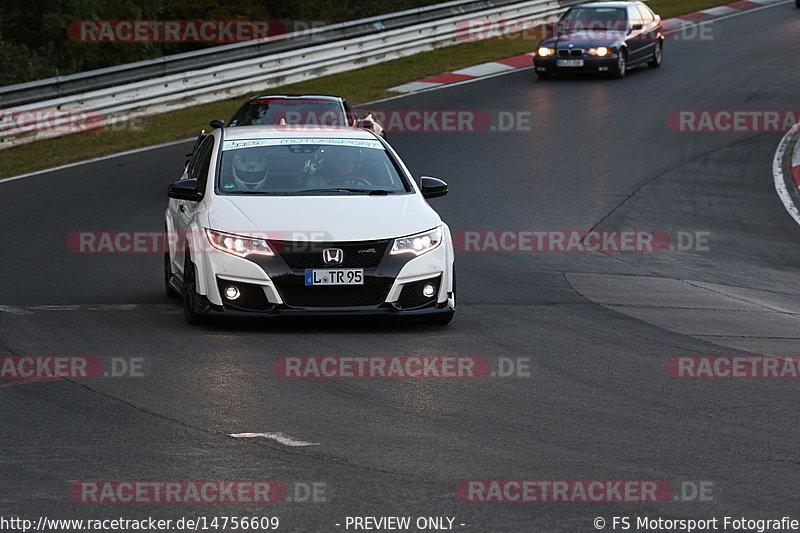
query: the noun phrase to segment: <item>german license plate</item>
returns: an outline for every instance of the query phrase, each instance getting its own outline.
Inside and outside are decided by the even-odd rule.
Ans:
[[[305,269],[305,286],[326,285],[364,285],[364,278],[363,269]]]
[[[563,59],[561,60],[557,60],[557,66],[562,67],[584,67],[584,59]]]

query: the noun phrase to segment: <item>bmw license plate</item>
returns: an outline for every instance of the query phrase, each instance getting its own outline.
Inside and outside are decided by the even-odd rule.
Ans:
[[[584,63],[583,59],[563,59],[561,60],[557,60],[557,66],[562,67],[583,67]]]
[[[305,286],[324,285],[364,285],[364,280],[363,269],[305,269]]]

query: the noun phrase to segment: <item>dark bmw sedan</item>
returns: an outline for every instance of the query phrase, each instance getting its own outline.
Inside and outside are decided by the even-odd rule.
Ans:
[[[662,63],[664,39],[661,18],[642,2],[594,2],[574,6],[568,9],[538,46],[534,56],[535,71],[539,78],[545,79],[555,74],[578,72],[593,73],[606,73],[617,78],[624,77],[628,69],[639,64],[646,63],[653,68],[658,68]]]

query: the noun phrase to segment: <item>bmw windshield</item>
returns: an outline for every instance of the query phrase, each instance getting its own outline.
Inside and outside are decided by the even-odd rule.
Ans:
[[[567,30],[575,31],[596,30],[626,31],[628,23],[626,9],[621,8],[599,7],[577,7],[569,10],[564,14],[558,23],[557,28],[562,31]]]
[[[365,194],[401,194],[413,191],[381,143],[376,140],[318,138],[304,138],[288,139],[284,138],[224,141],[217,183],[218,194],[241,195],[342,195]]]

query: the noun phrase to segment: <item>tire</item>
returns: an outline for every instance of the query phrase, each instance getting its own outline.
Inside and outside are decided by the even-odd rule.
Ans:
[[[663,58],[663,43],[657,43],[656,48],[654,52],[653,57],[648,63],[649,68],[660,68]],[[796,1],[800,1],[800,0],[796,0]]]
[[[165,225],[164,250],[164,272],[165,292],[167,296],[171,298],[179,296],[179,293],[174,290],[170,283],[170,281],[173,275],[171,266],[169,250],[168,233]]]
[[[164,251],[164,272],[165,292],[168,297],[173,298],[178,296],[179,294],[174,290],[170,284],[170,281],[172,277],[172,272],[171,268],[169,251]]]
[[[551,78],[551,74],[548,72],[535,70],[536,76],[537,74],[538,79],[542,80],[546,80]]]
[[[611,73],[612,77],[616,79],[620,79],[624,78],[627,72],[627,51],[621,50],[618,54],[618,58],[616,64],[612,68]]]
[[[184,269],[183,298],[183,309],[186,322],[191,325],[198,325],[205,323],[205,317],[200,311],[200,296],[196,291],[196,276],[194,267],[187,249]]]

